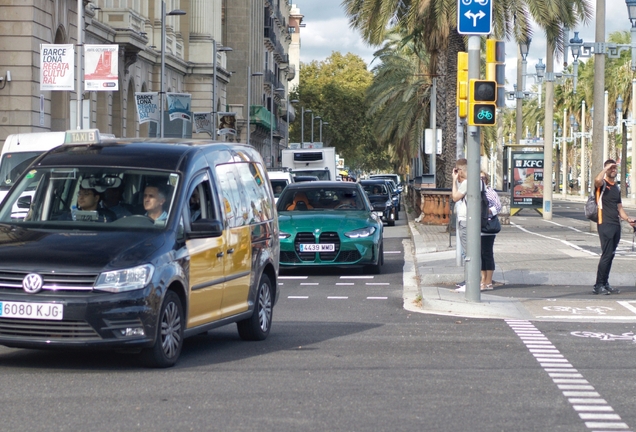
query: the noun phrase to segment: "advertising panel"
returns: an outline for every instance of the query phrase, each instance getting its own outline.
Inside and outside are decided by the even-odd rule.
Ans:
[[[41,60],[40,71],[40,90],[45,91],[74,90],[74,48],[72,44],[65,45],[61,44],[40,44],[40,55]]]
[[[512,172],[513,182],[512,187],[511,208],[543,208],[543,191],[544,185],[543,168],[544,156],[543,152],[512,152]]]
[[[166,93],[168,108],[170,122],[176,119],[181,119],[190,123],[192,120],[190,108],[191,100],[191,94],[181,93],[173,93],[170,92]]]
[[[193,124],[195,133],[199,133],[206,132],[212,135],[212,127],[211,112],[193,112],[194,123]]]
[[[139,123],[142,124],[150,121],[159,122],[160,118],[158,92],[135,92],[135,99]]]
[[[85,91],[119,91],[118,80],[118,51],[119,45],[84,45],[85,60],[84,87]]]

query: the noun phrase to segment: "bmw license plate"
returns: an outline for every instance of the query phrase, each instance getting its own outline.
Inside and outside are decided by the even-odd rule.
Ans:
[[[63,320],[63,304],[41,303],[11,302],[3,301],[0,304],[0,318],[14,318],[29,319],[52,320]]]
[[[300,248],[300,252],[331,252],[335,251],[335,245],[333,244],[300,244],[299,246]]]

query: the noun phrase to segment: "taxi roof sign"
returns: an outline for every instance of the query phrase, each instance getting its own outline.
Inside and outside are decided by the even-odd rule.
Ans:
[[[85,129],[83,130],[70,130],[66,131],[65,140],[65,144],[94,144],[100,142],[100,135],[98,129]]]

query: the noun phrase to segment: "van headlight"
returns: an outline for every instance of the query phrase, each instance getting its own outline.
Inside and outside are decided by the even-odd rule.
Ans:
[[[144,288],[150,281],[154,272],[154,266],[150,264],[145,264],[134,268],[105,272],[100,274],[94,287],[95,290],[105,291],[115,293],[135,290]]]
[[[366,227],[364,228],[344,233],[344,235],[350,238],[362,238],[370,236],[376,231],[376,227]]]

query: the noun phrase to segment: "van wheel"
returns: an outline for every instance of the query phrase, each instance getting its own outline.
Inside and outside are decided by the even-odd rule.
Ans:
[[[143,351],[142,358],[149,367],[162,368],[170,367],[174,365],[178,359],[183,345],[184,329],[183,330],[184,317],[183,308],[180,300],[176,293],[172,291],[168,291],[163,301],[159,316],[159,322],[157,328],[157,333],[154,346]]]
[[[266,339],[270,331],[272,320],[273,309],[272,288],[271,283],[267,275],[263,274],[259,283],[254,311],[250,318],[237,322],[237,326],[239,335],[243,340],[252,341],[258,341]]]

